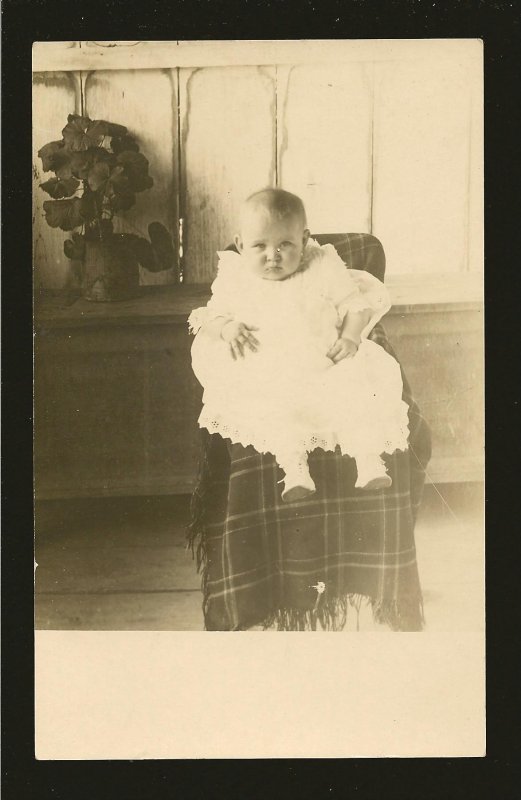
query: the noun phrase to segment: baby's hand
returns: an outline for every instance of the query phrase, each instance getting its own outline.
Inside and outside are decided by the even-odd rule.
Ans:
[[[358,350],[358,346],[355,341],[345,337],[339,337],[335,343],[328,352],[327,355],[335,364],[346,358],[350,358],[354,356]]]
[[[249,326],[244,323],[231,320],[224,324],[221,330],[221,336],[225,341],[229,343],[230,353],[235,361],[238,357],[244,358],[245,352],[246,347],[253,352],[257,351],[259,345],[258,341],[252,332],[259,329],[254,326]]]

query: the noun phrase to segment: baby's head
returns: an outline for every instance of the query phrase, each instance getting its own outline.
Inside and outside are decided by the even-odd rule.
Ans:
[[[278,188],[266,188],[249,196],[241,208],[241,232],[235,236],[236,247],[244,258],[248,267],[260,277],[269,280],[283,280],[297,271],[301,263],[303,251],[309,237],[309,231],[306,226],[306,216],[303,203],[296,195]]]

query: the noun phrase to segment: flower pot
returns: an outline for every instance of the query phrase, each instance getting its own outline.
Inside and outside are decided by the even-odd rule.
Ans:
[[[139,267],[136,259],[121,246],[117,234],[102,240],[85,241],[85,253],[82,285],[83,297],[89,301],[100,302],[111,302],[129,299],[137,295],[139,287]]]

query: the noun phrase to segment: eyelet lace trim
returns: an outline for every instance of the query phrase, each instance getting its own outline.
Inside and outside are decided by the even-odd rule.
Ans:
[[[245,447],[252,446],[260,453],[270,453],[276,457],[279,450],[273,440],[273,436],[267,437],[251,429],[245,429],[244,425],[239,427],[217,415],[210,416],[204,414],[204,408],[199,421],[199,426],[205,429],[211,434],[217,433],[225,439]],[[292,449],[302,452],[310,453],[319,448],[328,451],[334,451],[338,446],[342,455],[353,456],[349,449],[345,447],[336,434],[324,435],[315,433],[301,437],[298,441],[292,440]],[[408,426],[405,420],[398,433],[394,438],[385,440],[385,448],[381,451],[390,455],[397,451],[406,451],[408,447]]]

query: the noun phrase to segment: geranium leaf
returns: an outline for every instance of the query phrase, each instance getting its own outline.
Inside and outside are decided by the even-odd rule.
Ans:
[[[120,192],[111,197],[111,204],[114,211],[125,211],[129,209],[134,205],[135,201],[135,194],[132,192]]]
[[[92,157],[93,163],[109,163],[113,165],[117,162],[115,156],[103,147],[92,147],[87,151]]]
[[[136,192],[140,192],[152,188],[154,182],[152,177],[148,175],[144,176],[139,176],[134,179],[132,189]]]
[[[63,130],[62,133],[66,146],[73,151],[80,151],[99,146],[107,132],[106,125],[103,121],[93,121],[89,118],[76,115],[69,115],[68,119],[68,123]]]
[[[50,142],[43,146],[38,152],[38,156],[41,158],[43,171],[47,172],[54,169],[54,161],[56,153],[64,148],[64,140]]]
[[[75,178],[76,177],[71,176],[65,180],[60,180],[60,190],[63,194],[61,195],[64,197],[70,197],[74,195],[80,185],[80,181]]]
[[[109,177],[110,172],[108,164],[103,162],[98,162],[93,165],[89,171],[87,180],[89,186],[92,191],[96,191],[103,189]]]
[[[128,194],[131,189],[128,176],[126,175],[122,166],[117,166],[111,172],[107,188],[107,195],[112,196],[119,193],[126,193]]]
[[[66,231],[72,230],[82,224],[83,220],[81,213],[82,198],[67,199],[48,201],[44,201],[43,206],[48,224],[54,228],[60,228]]]
[[[73,232],[72,240],[70,239],[65,240],[64,245],[64,252],[67,257],[72,260],[83,260],[85,252],[85,247],[84,236]]]
[[[91,146],[99,146],[107,134],[107,129],[108,123],[102,120],[94,120],[96,121],[91,121],[87,128],[85,135],[90,140]]]
[[[117,161],[124,166],[127,172],[132,172],[136,174],[146,174],[148,171],[149,163],[145,156],[141,153],[127,150],[118,154]]]
[[[148,231],[155,256],[155,271],[165,270],[173,267],[175,262],[175,253],[171,235],[165,227],[160,222],[151,222],[148,227]]]
[[[54,177],[43,183],[39,186],[52,197],[55,199],[57,199],[56,188],[59,183],[59,178]]]
[[[127,135],[128,131],[127,127],[116,123],[112,123],[104,120],[102,121],[106,127],[106,135],[113,137],[123,137]]]
[[[70,159],[65,160],[59,166],[55,166],[54,170],[58,178],[63,181],[74,179]]]
[[[115,162],[115,156],[101,147],[92,147],[87,150],[80,153],[75,154],[80,160],[83,156],[85,160],[81,172],[81,176],[83,180],[87,180],[90,172],[95,165],[108,165],[110,172],[110,169]]]
[[[139,152],[139,146],[135,140],[129,135],[118,137],[114,136],[111,140],[111,148],[114,154],[118,155],[119,154],[126,151]]]
[[[136,241],[134,242],[132,248],[141,266],[150,271],[155,271],[155,258],[153,249],[151,243],[142,237],[136,237]]]
[[[116,182],[126,177],[125,174],[125,168],[121,165],[115,165],[111,171],[110,178],[112,182]]]
[[[85,151],[78,151],[71,153],[70,168],[73,175],[82,180],[87,180],[89,170],[93,162],[92,154],[90,150]]]
[[[68,124],[72,124],[77,122],[78,121],[81,123],[85,122],[85,127],[86,127],[90,120],[88,117],[83,117],[80,115],[73,114],[69,114],[67,118],[68,122]]]
[[[80,184],[76,178],[72,177],[65,180],[61,180],[57,178],[52,178],[44,183],[40,184],[40,187],[55,199],[70,197],[76,192]]]
[[[153,180],[148,174],[149,163],[143,154],[130,151],[121,152],[117,157],[117,161],[125,167],[125,174],[129,177],[130,183],[130,187],[133,192],[140,192],[150,188],[153,184]]]
[[[98,211],[96,205],[96,195],[91,192],[86,192],[81,199],[81,207],[80,209],[82,217],[86,222],[90,222],[98,217]]]
[[[90,118],[72,114],[68,116],[68,122],[62,131],[63,138],[67,147],[74,151],[87,149],[87,145],[85,142],[85,132],[90,122]]]

